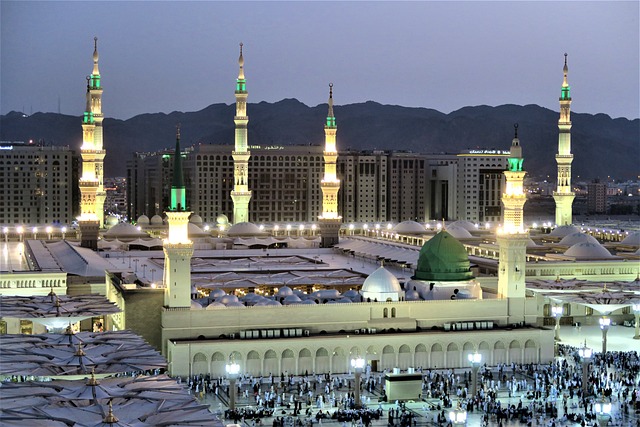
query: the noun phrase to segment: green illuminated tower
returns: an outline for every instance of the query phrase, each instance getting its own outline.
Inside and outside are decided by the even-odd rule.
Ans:
[[[252,195],[248,185],[248,163],[250,156],[248,145],[247,131],[248,117],[246,111],[246,101],[248,95],[244,73],[243,44],[240,42],[239,72],[236,83],[235,97],[236,99],[236,114],[234,118],[235,126],[235,148],[232,154],[234,162],[234,186],[231,192],[231,197],[233,201],[233,223],[249,222],[249,203]]]
[[[572,204],[575,197],[571,184],[571,165],[573,160],[573,156],[571,152],[571,129],[570,110],[571,102],[570,89],[567,79],[568,72],[567,59],[567,55],[565,52],[565,61],[563,70],[564,76],[561,92],[560,103],[559,135],[558,150],[556,157],[556,161],[558,165],[557,190],[553,194],[556,205],[556,210],[555,221],[557,226],[572,224]]]
[[[189,217],[191,213],[186,206],[186,196],[182,166],[182,157],[180,149],[180,129],[178,124],[176,135],[176,146],[174,156],[174,163],[170,207],[166,213],[169,225],[168,238],[164,241],[163,248],[165,256],[164,276],[165,296],[165,306],[172,308],[180,307],[187,308],[191,306],[191,267],[190,263],[193,252],[193,242],[189,240],[188,233]]]
[[[100,223],[100,228],[104,228],[104,205],[106,197],[106,193],[104,189],[104,172],[103,163],[106,152],[103,146],[103,122],[104,116],[102,112],[102,95],[103,89],[101,83],[101,78],[98,66],[99,57],[97,47],[97,37],[94,37],[93,70],[89,80],[89,89],[91,100],[91,110],[95,124],[94,137],[94,142],[95,150],[101,154],[96,157],[95,167],[96,169],[96,177],[98,180],[98,187],[96,193],[96,214]]]
[[[319,218],[321,241],[321,247],[331,247],[338,243],[339,235],[339,230],[343,219],[338,214],[338,199],[337,197],[340,186],[340,182],[337,178],[337,156],[336,141],[337,127],[333,109],[333,103],[332,90],[333,86],[332,82],[329,86],[328,114],[324,128],[325,133],[324,166],[324,176],[321,182],[321,187],[323,198],[322,209],[322,213]]]

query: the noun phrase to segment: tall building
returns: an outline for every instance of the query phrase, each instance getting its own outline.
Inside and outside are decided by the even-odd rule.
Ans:
[[[568,74],[567,55],[565,52],[565,61],[563,71],[564,76],[561,90],[560,103],[560,117],[558,125],[559,131],[558,152],[556,156],[556,160],[558,167],[557,188],[553,195],[556,205],[555,221],[558,226],[572,224],[572,204],[576,194],[572,191],[571,178],[571,166],[573,159],[573,155],[571,152],[571,129],[570,110],[571,102],[570,89],[567,78]]]
[[[236,113],[234,120],[236,128],[235,133],[235,149],[233,153],[234,169],[234,186],[231,195],[233,202],[233,222],[237,223],[249,221],[249,204],[252,194],[249,188],[249,159],[251,154],[248,149],[247,130],[248,117],[246,110],[246,102],[248,94],[246,87],[246,82],[244,74],[244,62],[242,48],[244,44],[240,43],[239,72],[236,84],[235,96],[236,100]]]
[[[103,184],[103,163],[106,152],[103,148],[103,135],[102,126],[103,116],[101,106],[102,89],[101,78],[98,67],[97,37],[94,38],[93,67],[92,74],[87,79],[86,107],[84,112],[82,125],[83,131],[83,143],[81,148],[82,164],[82,176],[80,180],[81,204],[79,223],[82,236],[81,241],[82,246],[97,249],[98,229],[103,226],[104,214],[104,203],[106,196]]]
[[[589,213],[599,214],[606,213],[607,209],[607,184],[601,183],[599,179],[597,179],[587,185],[588,192],[587,197],[587,208]]]
[[[499,249],[498,284],[498,298],[509,298],[508,311],[508,321],[514,323],[525,322],[525,298],[526,248],[529,241],[529,235],[523,224],[523,208],[526,201],[526,195],[524,191],[524,178],[522,150],[517,133],[518,125],[515,124],[515,132],[508,160],[508,170],[503,172],[506,179],[506,185],[501,199],[504,206],[503,223],[502,229],[498,231],[496,238]]]
[[[69,224],[75,219],[79,202],[77,195],[78,165],[76,155],[68,147],[38,146],[21,142],[4,142],[0,143],[0,196],[0,224],[12,225]]]
[[[368,152],[364,151],[346,151],[339,154],[338,163],[338,175],[340,179],[339,210],[344,222],[376,222],[387,221],[389,217],[387,209],[388,183],[388,153],[381,151]]]
[[[319,217],[321,238],[321,247],[331,247],[338,243],[339,230],[342,222],[342,218],[338,213],[338,194],[340,187],[340,182],[337,178],[337,159],[338,155],[336,147],[336,139],[337,127],[333,109],[333,102],[332,91],[333,85],[331,82],[329,89],[328,112],[324,128],[325,134],[325,146],[323,154],[324,158],[324,176],[320,184],[322,192],[322,213]]]
[[[507,166],[508,151],[496,150],[481,150],[467,150],[458,155],[457,184],[457,202],[456,219],[474,222],[500,222],[502,213],[501,198],[503,187],[504,171]]]
[[[395,151],[389,154],[387,209],[388,220],[394,220],[399,222],[409,220],[421,222],[428,220],[427,209],[427,165],[426,156],[423,154]]]
[[[182,158],[180,148],[180,130],[178,125],[176,135],[176,142],[170,203],[169,208],[166,213],[169,226],[168,237],[163,244],[163,248],[165,256],[164,269],[165,301],[164,306],[171,308],[189,308],[191,304],[191,259],[194,249],[193,242],[189,240],[188,233],[189,217],[192,213],[187,210],[186,190],[182,168]]]
[[[450,220],[456,218],[456,209],[457,179],[458,157],[454,154],[439,154],[428,156],[427,175],[427,214],[429,219],[434,220]]]

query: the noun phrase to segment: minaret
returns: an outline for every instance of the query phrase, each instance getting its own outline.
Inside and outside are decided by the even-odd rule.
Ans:
[[[508,170],[504,171],[506,179],[506,187],[501,199],[504,205],[503,218],[503,228],[498,230],[497,241],[499,248],[498,284],[498,298],[508,298],[508,309],[509,323],[524,321],[525,307],[524,303],[525,295],[526,247],[529,240],[529,235],[523,224],[523,207],[526,201],[523,182],[526,173],[522,169],[523,160],[522,151],[517,133],[518,125],[514,125],[515,135],[512,142],[508,164]]]
[[[174,308],[178,307],[187,308],[191,307],[191,258],[193,254],[193,242],[189,240],[188,233],[189,217],[191,213],[186,208],[186,194],[182,169],[182,161],[180,147],[180,129],[178,124],[176,135],[176,146],[174,156],[174,166],[169,210],[165,212],[167,216],[169,225],[168,236],[163,245],[165,257],[164,273],[165,299],[164,303],[166,307]]]
[[[248,163],[250,156],[248,149],[247,127],[248,119],[246,111],[246,102],[248,94],[246,90],[246,82],[244,74],[243,44],[240,42],[239,72],[236,84],[235,96],[236,100],[236,113],[234,120],[236,128],[235,133],[235,149],[232,154],[234,162],[234,186],[231,192],[231,197],[233,201],[233,223],[249,222],[249,203],[252,194],[248,186]]]
[[[81,201],[79,223],[81,235],[81,246],[97,250],[98,229],[103,225],[103,210],[105,195],[103,184],[103,162],[105,155],[102,142],[102,124],[101,99],[102,91],[98,66],[97,37],[94,38],[93,71],[91,75],[87,77],[86,107],[84,112],[82,125],[83,131],[83,143],[81,148],[82,166],[82,174],[79,184],[81,195]]]
[[[333,111],[332,82],[329,87],[328,113],[324,127],[325,135],[324,164],[324,177],[321,181],[321,187],[323,198],[322,209],[322,213],[319,218],[321,239],[321,247],[331,247],[338,243],[339,237],[339,230],[343,219],[338,214],[338,194],[340,182],[337,178],[336,167],[337,159],[336,140],[337,126]]]
[[[567,59],[567,55],[565,52],[565,61],[563,71],[564,77],[559,101],[560,103],[560,117],[558,125],[559,131],[558,152],[556,156],[556,161],[558,165],[557,190],[553,194],[556,205],[556,210],[555,221],[557,226],[572,224],[572,204],[575,197],[571,184],[571,164],[573,160],[573,156],[571,152],[571,131],[570,108],[571,102],[570,89],[567,78],[568,72]]]

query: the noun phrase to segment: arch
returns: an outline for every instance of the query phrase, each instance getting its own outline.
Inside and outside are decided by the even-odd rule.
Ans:
[[[332,354],[332,373],[342,373],[347,371],[347,358],[344,349],[341,347],[336,347]]]
[[[211,358],[211,374],[217,377],[222,376],[226,374],[225,368],[226,362],[226,358],[223,353],[219,352],[214,352]]]
[[[394,307],[392,307],[391,312],[391,317],[394,318],[396,317],[396,308]]]
[[[328,373],[330,370],[330,362],[329,353],[326,348],[322,347],[316,351],[315,362],[315,373]]]
[[[447,351],[458,351],[458,347],[457,344],[453,343],[449,343],[447,347]]]
[[[258,375],[261,373],[262,365],[262,361],[260,356],[258,352],[252,349],[247,355],[246,365],[245,369],[248,374],[254,375]]]
[[[465,342],[463,346],[463,350],[472,352],[475,350],[475,346],[470,342]]]
[[[383,349],[382,353],[381,362],[381,369],[393,369],[396,365],[396,358],[395,349],[390,345],[386,345]]]
[[[282,366],[281,368],[282,372],[286,372],[290,373],[295,374],[296,364],[294,354],[291,349],[285,349],[282,353]]]
[[[447,368],[452,368],[460,366],[460,353],[458,345],[452,342],[447,345],[445,364]]]
[[[521,363],[522,361],[522,347],[520,342],[516,340],[513,340],[509,345],[508,361],[511,363]]]
[[[416,367],[420,368],[424,367],[425,368],[429,366],[427,349],[424,344],[420,343],[415,347],[414,364]]]
[[[495,365],[503,363],[507,363],[507,352],[505,344],[501,341],[494,342],[493,351],[493,364]]]
[[[525,342],[523,358],[523,363],[538,363],[538,345],[532,340],[530,339]]]
[[[313,364],[314,364],[311,351],[307,347],[300,350],[298,357],[298,374],[310,373],[314,372]]]
[[[206,355],[198,351],[193,357],[192,366],[192,372],[195,376],[200,374],[204,375],[209,373],[208,360]]]
[[[487,342],[483,341],[479,343],[478,347],[478,351],[482,356],[482,363],[486,363],[490,365],[492,365],[492,352],[491,348]]]
[[[430,355],[431,359],[430,367],[436,369],[445,367],[445,354],[442,345],[439,343],[434,343],[431,347]]]
[[[388,308],[385,307],[383,310],[383,318],[387,318],[388,316]]]
[[[276,354],[274,350],[270,349],[265,352],[263,363],[263,369],[262,374],[267,375],[270,373],[274,375],[274,376],[280,374],[279,361]]]
[[[398,353],[398,367],[401,369],[406,369],[413,366],[413,356],[411,352],[411,348],[408,345],[404,344],[399,347]]]
[[[395,352],[394,348],[390,345],[386,345],[383,349],[383,354],[395,354]]]

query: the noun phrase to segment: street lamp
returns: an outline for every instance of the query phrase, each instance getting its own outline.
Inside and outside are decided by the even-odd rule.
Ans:
[[[562,316],[563,312],[563,310],[562,306],[554,306],[550,309],[552,310],[552,315],[555,319],[555,333],[554,338],[557,342],[561,341],[559,334],[560,326],[560,320]]]
[[[33,227],[32,230],[34,240],[37,239],[37,235],[38,229],[37,227]]]
[[[592,349],[586,346],[586,339],[584,345],[580,350],[579,348],[579,355],[582,360],[582,384],[583,396],[586,396],[588,392],[588,370],[590,359],[592,355]]]
[[[602,352],[604,355],[607,351],[607,333],[610,326],[611,322],[610,318],[603,316],[603,317],[599,319],[600,327],[602,331]]]
[[[286,225],[287,235],[288,236],[289,236],[291,231],[291,226],[292,225],[288,224]]]
[[[637,303],[632,305],[633,312],[635,316],[635,334],[633,338],[636,339],[640,339],[640,303]]]
[[[137,274],[137,269],[138,263],[140,260],[136,258],[134,259],[133,260],[133,261],[135,265],[135,271]]]
[[[3,230],[5,238],[5,243],[8,243],[8,234],[9,230],[8,227],[4,227]],[[637,325],[637,322],[636,323]]]
[[[466,425],[467,416],[467,412],[460,407],[460,405],[458,405],[458,406],[455,410],[451,410],[449,413],[449,418],[453,426],[459,426]]]
[[[48,236],[48,240],[51,240],[52,238],[52,228],[51,226],[47,226],[46,228],[46,232]]]
[[[279,228],[279,225],[275,224],[277,225],[274,225],[273,229],[274,233],[274,236],[277,236]]]
[[[477,391],[477,381],[478,371],[481,365],[482,359],[482,354],[476,352],[468,354],[468,361],[470,362],[472,370],[472,395],[476,397]]]
[[[24,227],[22,226],[18,226],[17,229],[17,231],[19,235],[19,241],[22,242],[23,240]]]
[[[354,224],[349,224],[349,227],[348,227],[350,231],[350,234],[353,235],[354,233],[354,228],[355,228]]]
[[[361,376],[365,364],[365,360],[357,354],[356,357],[351,360],[351,365],[354,369],[355,373],[355,403],[357,409],[361,406],[360,388]]]
[[[146,276],[146,269],[147,265],[148,264],[144,263],[142,264],[141,265],[142,269],[143,267],[143,273],[142,275],[143,277]]]
[[[67,229],[66,227],[62,227],[61,229],[62,237],[63,241],[65,238],[65,236]]]
[[[312,236],[315,236],[315,233],[317,228],[316,224],[312,224],[311,227],[312,232]]]
[[[611,403],[602,397],[594,404],[594,409],[596,413],[596,418],[600,427],[604,427],[607,426],[610,419],[610,415],[612,407]]]
[[[235,387],[236,383],[236,379],[238,378],[240,370],[240,365],[234,362],[233,357],[231,357],[225,368],[229,382],[229,408],[231,411],[235,410],[235,403],[236,391]]]
[[[299,227],[299,234],[301,237],[304,233],[304,231],[305,227],[304,224],[300,224]]]

